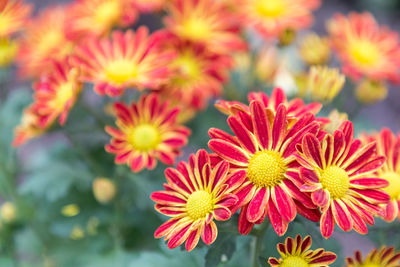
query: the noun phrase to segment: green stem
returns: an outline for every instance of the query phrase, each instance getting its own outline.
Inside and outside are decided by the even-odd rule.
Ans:
[[[260,253],[262,249],[264,237],[269,226],[269,222],[267,221],[265,221],[258,230],[257,232],[256,232],[251,244],[251,252],[252,250],[251,258],[252,266],[255,267],[259,267],[259,259]]]

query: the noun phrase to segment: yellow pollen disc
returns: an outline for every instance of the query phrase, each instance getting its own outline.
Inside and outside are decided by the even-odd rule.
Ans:
[[[287,169],[285,164],[282,158],[278,152],[266,150],[264,151],[259,151],[250,159],[247,171],[247,176],[250,181],[258,187],[272,187],[278,184],[284,179],[284,175]]]
[[[384,266],[378,263],[365,263],[358,266],[363,267],[381,267]]]
[[[184,21],[183,21],[179,29],[179,35],[183,36],[185,38],[198,41],[201,40],[206,40],[210,38],[211,38],[212,32],[210,29],[210,24],[205,20],[200,18],[192,17]]]
[[[258,13],[264,17],[269,18],[276,18],[283,14],[285,12],[286,8],[285,3],[281,0],[260,0],[255,3],[255,8]]]
[[[349,52],[351,56],[355,62],[362,66],[372,66],[379,62],[379,60],[381,56],[381,54],[379,50],[375,44],[367,40],[354,40],[349,46]]]
[[[302,257],[298,256],[288,256],[287,258],[283,259],[282,263],[281,261],[280,267],[308,267],[309,265]]]
[[[190,53],[185,53],[180,56],[174,60],[175,61],[171,64],[178,70],[178,75],[173,79],[172,83],[176,85],[182,85],[190,83],[194,81],[198,80],[201,74],[201,67],[199,63],[194,56]]]
[[[331,166],[326,169],[320,171],[320,181],[322,185],[323,188],[329,191],[331,197],[334,198],[340,198],[346,195],[348,191],[350,184],[349,177],[346,171],[336,166]]]
[[[64,35],[57,29],[55,29],[47,32],[41,36],[40,40],[37,47],[38,47],[39,52],[44,53],[44,54],[49,52],[50,51],[55,48],[59,48],[60,44],[61,46],[65,45],[64,39]]]
[[[112,0],[108,1],[105,1],[98,6],[95,11],[94,16],[96,22],[100,24],[111,24],[117,22],[120,15],[121,9],[119,4],[118,1]]]
[[[391,172],[386,172],[381,175],[381,178],[385,179],[389,182],[389,186],[383,189],[385,191],[390,195],[391,199],[399,200],[400,198],[400,175],[399,173]]]
[[[152,125],[148,124],[142,124],[135,127],[128,131],[127,135],[128,135],[127,139],[130,144],[137,150],[142,151],[147,151],[156,148],[157,146],[160,142],[161,137],[158,129]]]
[[[138,74],[138,70],[136,65],[132,62],[127,60],[121,59],[109,62],[105,69],[105,74],[107,79],[117,84],[122,84],[133,78],[135,78]]]
[[[0,36],[4,36],[4,34],[9,28],[12,23],[12,19],[10,17],[0,13]]]
[[[54,107],[59,109],[63,110],[65,105],[73,96],[73,88],[74,84],[72,82],[68,82],[60,85],[56,94],[55,98],[53,102]]]
[[[200,190],[193,193],[189,196],[186,206],[187,213],[192,220],[196,220],[204,217],[213,210],[214,203],[213,202],[213,196],[209,193],[205,191]]]

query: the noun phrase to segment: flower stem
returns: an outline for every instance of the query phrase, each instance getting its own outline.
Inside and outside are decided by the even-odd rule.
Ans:
[[[255,234],[251,244],[251,252],[252,250],[251,257],[252,267],[258,267],[260,266],[259,261],[260,252],[261,252],[263,245],[263,240],[267,230],[269,226],[269,221],[265,221],[257,231]]]

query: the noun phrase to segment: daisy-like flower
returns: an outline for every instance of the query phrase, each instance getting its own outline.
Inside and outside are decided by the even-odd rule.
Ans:
[[[300,191],[311,193],[312,200],[320,209],[322,213],[320,224],[321,233],[326,238],[330,238],[336,223],[344,231],[349,231],[353,229],[360,234],[366,234],[368,230],[366,224],[374,224],[374,215],[382,214],[382,208],[378,205],[389,202],[389,196],[381,188],[389,186],[387,181],[377,177],[374,173],[385,163],[385,157],[376,154],[376,145],[374,141],[362,147],[360,139],[353,139],[353,124],[346,120],[334,134],[326,134],[321,142],[314,135],[308,134],[302,139],[302,145],[298,147],[298,161],[303,166],[300,170],[300,176],[305,183],[300,187]]]
[[[331,264],[335,261],[337,257],[335,253],[327,251],[321,248],[315,250],[311,250],[312,241],[310,236],[306,236],[303,240],[300,235],[297,235],[295,239],[290,237],[286,238],[285,243],[280,243],[277,245],[277,249],[282,258],[278,259],[271,257],[268,259],[268,263],[273,267],[277,266],[286,267],[292,266],[301,267],[325,267]]]
[[[43,11],[35,18],[27,24],[26,30],[21,41],[19,52],[17,58],[17,62],[19,66],[19,74],[25,77],[36,77],[51,68],[54,60],[61,60],[71,53],[74,45],[72,41],[66,37],[67,18],[65,8],[61,6],[47,8]]]
[[[239,12],[243,18],[243,24],[252,26],[264,36],[267,37],[281,37],[287,35],[288,32],[295,31],[309,27],[313,20],[312,13],[311,13],[314,9],[318,8],[320,4],[320,0],[237,0],[240,7]]]
[[[167,79],[169,72],[167,66],[173,56],[170,52],[163,52],[157,49],[158,40],[160,39],[157,34],[149,35],[147,27],[140,27],[135,33],[130,30],[125,33],[118,31],[113,32],[111,38],[100,39],[94,38],[86,43],[76,48],[75,55],[72,59],[72,64],[80,68],[81,72],[81,79],[86,82],[93,82],[95,91],[101,95],[117,96],[123,93],[124,89],[130,87],[134,87],[140,90],[147,88],[156,88]]]
[[[66,121],[69,110],[73,107],[81,90],[82,85],[78,80],[78,69],[71,67],[66,58],[65,60],[59,62],[55,62],[51,71],[46,74],[42,75],[39,81],[33,85],[34,91],[34,101],[33,108],[40,117],[40,125],[42,128],[46,128],[54,122],[59,116],[59,122],[62,126]]]
[[[232,51],[244,50],[248,47],[239,34],[239,25],[238,21],[227,6],[220,1],[208,0],[176,0],[171,2],[168,7],[169,15],[165,19],[167,29],[182,39],[206,45],[209,50],[217,53],[228,54]]]
[[[389,129],[385,128],[381,132],[371,135],[363,135],[361,139],[362,139],[364,143],[374,142],[375,141],[377,145],[377,153],[386,157],[386,160],[384,164],[375,174],[377,176],[388,181],[389,185],[382,190],[386,191],[390,195],[390,200],[388,204],[383,205],[385,210],[383,218],[387,221],[390,222],[396,219],[396,217],[400,218],[400,135],[395,136]]]
[[[307,64],[312,65],[319,65],[325,64],[329,61],[331,54],[331,50],[328,37],[321,37],[315,33],[311,33],[306,35],[302,41],[299,48],[299,53],[301,57]]]
[[[290,101],[288,101],[286,96],[284,92],[281,88],[276,88],[272,91],[271,98],[266,94],[262,92],[252,92],[248,94],[248,101],[258,100],[263,103],[264,106],[271,109],[275,114],[279,105],[282,104],[286,107],[287,113],[288,118],[297,118],[309,112],[315,115],[319,112],[322,107],[322,104],[316,103],[305,104],[301,98],[296,98]],[[227,115],[234,115],[240,111],[243,111],[249,113],[250,111],[249,106],[237,101],[231,101],[219,100],[215,105],[218,110]]]
[[[116,124],[118,129],[108,126],[104,129],[113,137],[110,143],[105,148],[108,153],[116,154],[115,164],[128,164],[133,172],[140,172],[143,168],[152,169],[157,165],[157,159],[164,163],[169,165],[174,164],[175,158],[179,155],[181,147],[185,146],[190,133],[189,129],[176,123],[176,118],[179,112],[177,108],[169,108],[168,102],[161,103],[157,94],[142,95],[137,103],[133,103],[129,106],[119,102],[114,104],[114,109],[117,119]]]
[[[316,134],[319,128],[319,123],[315,121],[314,116],[309,113],[301,117],[289,128],[289,121],[285,105],[281,104],[276,108],[276,112],[270,108],[266,108],[264,103],[258,100],[254,100],[250,102],[249,113],[240,111],[235,115],[229,117],[227,121],[235,136],[229,134],[219,129],[213,128],[209,130],[210,140],[208,144],[210,149],[216,153],[218,157],[230,163],[232,172],[246,171],[246,180],[235,193],[239,197],[239,201],[232,210],[235,211],[241,208],[239,219],[239,233],[248,234],[256,223],[261,224],[267,215],[277,234],[281,236],[286,232],[288,224],[295,218],[297,211],[311,220],[319,220],[319,212],[311,209],[315,208],[308,194],[300,192],[299,187],[301,183],[298,173],[298,164],[294,155],[296,151],[295,147],[306,133]]]
[[[30,14],[32,9],[31,5],[25,3],[21,0],[2,0],[0,3],[0,39],[3,38],[8,37],[13,34],[21,30],[25,25]]]
[[[229,68],[232,66],[231,57],[214,53],[207,50],[204,46],[183,41],[167,33],[165,33],[162,49],[166,51],[170,51],[177,56],[170,62],[169,66],[172,72],[167,82],[161,87],[159,92],[166,98],[172,98],[185,106],[194,108],[198,110],[202,109],[206,106],[209,99],[220,95],[223,88],[223,83],[227,78]]]
[[[103,36],[108,35],[112,28],[116,26],[126,27],[132,24],[136,21],[137,15],[136,9],[131,2],[131,0],[77,0],[68,9],[69,19],[68,34],[71,34],[75,37],[82,37],[90,35],[99,36]]]
[[[14,139],[12,145],[15,147],[22,145],[28,141],[32,139],[40,136],[44,133],[46,129],[43,129],[40,125],[40,117],[32,107],[32,105],[31,105],[24,110],[22,117],[21,124],[17,126],[14,130]]]
[[[214,219],[218,221],[227,221],[233,214],[229,208],[238,201],[238,197],[231,192],[240,184],[244,177],[244,172],[238,172],[234,174],[228,174],[229,170],[229,163],[222,161],[212,168],[210,158],[207,152],[202,149],[195,154],[191,154],[188,163],[184,162],[180,162],[176,169],[172,168],[166,169],[165,174],[167,182],[164,186],[165,190],[152,193],[151,199],[156,202],[155,209],[159,212],[172,218],[160,226],[155,232],[155,238],[165,237],[168,242],[168,247],[172,249],[180,245],[186,241],[185,248],[189,251],[195,248],[201,238],[205,244],[210,244],[214,242],[218,233]]]
[[[400,45],[397,32],[392,31],[385,27],[378,25],[373,16],[369,13],[351,13],[348,17],[338,14],[329,22],[328,27],[332,44],[343,64],[343,71],[348,75],[355,79],[359,79],[363,76],[374,80],[383,80],[400,81]]]
[[[159,11],[163,9],[167,2],[167,0],[131,0],[134,7],[136,7],[139,12],[144,13],[149,13]]]
[[[396,267],[400,266],[400,252],[396,252],[393,247],[382,247],[379,249],[374,249],[367,255],[364,260],[360,251],[356,251],[354,258],[346,257],[346,263],[345,267],[372,267],[376,266],[383,267]]]

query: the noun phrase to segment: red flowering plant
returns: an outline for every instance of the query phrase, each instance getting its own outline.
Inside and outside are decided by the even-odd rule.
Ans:
[[[335,266],[400,266],[400,254],[398,250],[400,207],[400,141],[396,119],[397,95],[395,85],[399,81],[400,49],[398,34],[367,12],[332,15],[322,24],[321,14],[330,14],[320,0],[75,0],[39,8],[35,0],[0,0],[0,236],[0,266],[195,266],[218,267],[261,266],[304,267]],[[311,33],[314,20],[327,28],[315,27]],[[321,6],[323,12],[313,14]]]

